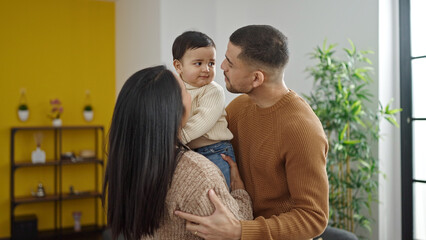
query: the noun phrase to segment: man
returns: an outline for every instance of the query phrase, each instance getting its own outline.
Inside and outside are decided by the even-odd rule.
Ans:
[[[237,30],[231,35],[224,60],[221,66],[224,72],[227,90],[234,93],[245,93],[232,101],[226,109],[229,128],[234,135],[232,142],[234,148],[240,174],[246,188],[252,199],[255,219],[250,221],[238,221],[221,203],[212,190],[208,193],[217,210],[211,216],[201,217],[176,211],[177,215],[187,220],[187,229],[196,235],[208,239],[310,239],[321,234],[327,225],[328,215],[328,181],[325,167],[328,144],[320,122],[308,104],[293,91],[287,88],[284,82],[284,70],[288,60],[287,38],[277,29],[266,25],[250,25]]]

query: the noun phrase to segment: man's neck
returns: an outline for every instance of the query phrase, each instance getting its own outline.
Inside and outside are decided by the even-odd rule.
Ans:
[[[253,102],[261,108],[265,108],[273,106],[276,103],[286,94],[290,91],[289,90],[285,84],[284,81],[279,81],[276,83],[268,83],[266,82],[248,94],[248,95]]]

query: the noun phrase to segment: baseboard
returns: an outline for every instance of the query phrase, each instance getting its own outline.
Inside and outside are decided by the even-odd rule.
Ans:
[[[0,240],[10,240],[10,238],[0,238]]]

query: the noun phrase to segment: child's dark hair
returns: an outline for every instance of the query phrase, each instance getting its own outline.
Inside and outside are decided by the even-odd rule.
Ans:
[[[209,37],[205,34],[197,31],[186,31],[176,38],[173,44],[172,48],[173,60],[180,60],[188,49],[195,49],[203,47],[212,47],[216,48],[214,41]]]

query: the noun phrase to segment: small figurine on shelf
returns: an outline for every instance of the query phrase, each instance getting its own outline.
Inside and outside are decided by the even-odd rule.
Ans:
[[[70,190],[69,195],[77,195],[77,192],[75,191],[73,186],[71,185],[70,184],[69,190],[69,192]]]
[[[31,191],[32,196],[38,197],[41,198],[46,196],[44,188],[41,182],[38,184],[37,191],[35,192]]]
[[[96,154],[94,150],[86,149],[84,149],[80,151],[80,157],[83,159],[95,159]]]
[[[82,212],[80,211],[76,211],[72,213],[74,220],[74,231],[79,232],[81,231],[81,223],[80,219],[81,221]]]
[[[92,104],[91,106],[90,91],[88,90],[86,90],[86,94],[85,105],[83,111],[83,115],[84,119],[88,122],[92,121],[93,119],[94,114]]]
[[[31,157],[32,163],[36,164],[37,163],[45,163],[46,161],[46,155],[44,151],[40,148],[42,142],[43,136],[44,135],[40,132],[38,132],[34,134],[34,138],[36,143],[36,150],[32,151]]]
[[[20,120],[20,121],[24,122],[27,121],[27,120],[29,116],[29,111],[26,98],[26,91],[25,89],[21,89],[20,99],[18,109],[18,116]]]
[[[52,106],[51,112],[49,115],[49,116],[52,120],[52,125],[56,127],[58,127],[62,125],[62,121],[60,117],[63,111],[63,107],[61,106],[61,102],[57,97],[56,99],[50,100],[51,108]]]

